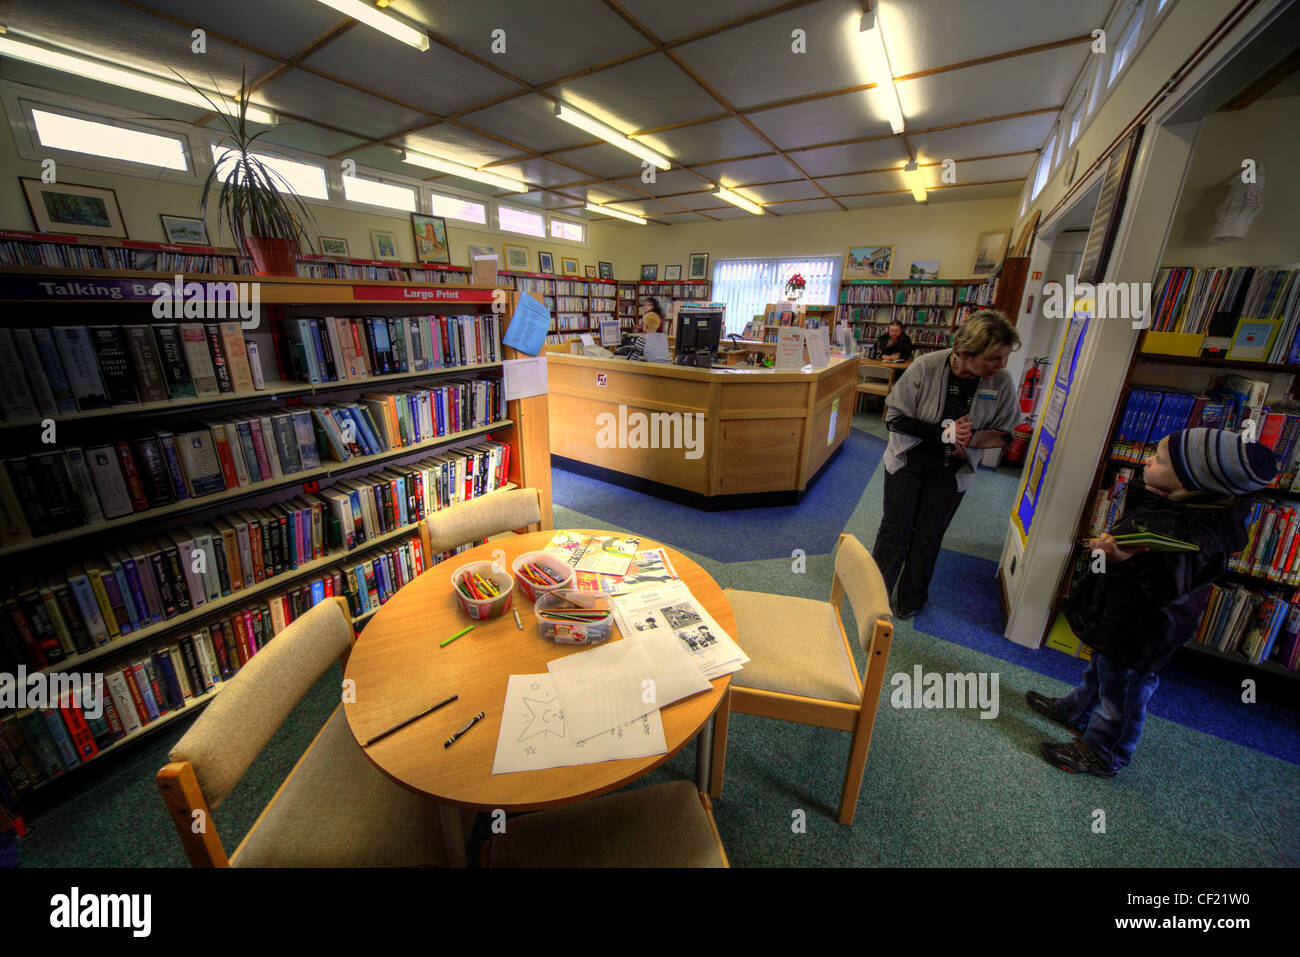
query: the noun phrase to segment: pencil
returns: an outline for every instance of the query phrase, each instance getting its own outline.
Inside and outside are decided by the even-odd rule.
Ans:
[[[400,729],[425,716],[459,699],[457,695],[452,695],[451,697],[431,707],[387,730],[369,739],[366,743],[367,747]]]
[[[469,625],[457,633],[441,642],[439,647],[444,647],[474,628],[474,625]]]

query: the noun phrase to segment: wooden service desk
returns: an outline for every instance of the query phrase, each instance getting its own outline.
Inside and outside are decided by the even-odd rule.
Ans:
[[[551,453],[558,465],[702,508],[790,504],[799,497],[848,436],[858,372],[857,358],[834,358],[826,368],[808,373],[782,373],[757,368],[703,369],[665,364],[553,354],[547,356]],[[666,447],[673,416],[703,428],[689,447]]]
[[[512,613],[485,621],[472,622],[456,603],[450,579],[458,567],[504,554],[506,568],[523,552],[543,549],[555,533],[550,530],[492,541],[438,564],[398,591],[369,622],[350,654],[344,677],[354,683],[355,701],[345,703],[345,714],[358,745],[456,693],[458,700],[363,749],[371,763],[395,782],[440,801],[450,861],[463,862],[465,848],[459,815],[446,806],[485,810],[523,811],[579,801],[621,788],[664,763],[703,729],[702,739],[712,733],[709,721],[729,687],[730,675],[712,681],[712,689],[663,707],[661,714],[668,751],[662,755],[496,775],[492,771],[509,675],[546,673],[548,661],[587,650],[587,646],[556,644],[542,637],[530,602],[517,587],[512,602],[525,628],[519,631]],[[718,584],[699,565],[672,548],[666,549],[674,568],[695,597],[731,636],[737,635],[734,615]],[[707,790],[709,741],[705,740],[697,761],[697,776]],[[443,744],[480,710],[486,716],[449,748]],[[443,648],[439,643],[471,623],[475,628]],[[642,538],[642,548],[664,547]],[[609,641],[622,640],[616,626]]]

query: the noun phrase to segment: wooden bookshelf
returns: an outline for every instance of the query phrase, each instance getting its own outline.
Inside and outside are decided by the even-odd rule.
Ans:
[[[892,320],[899,320],[912,341],[916,355],[949,347],[954,331],[966,313],[989,305],[981,299],[991,299],[991,284],[987,293],[982,291],[983,282],[977,279],[923,280],[871,280],[851,279],[841,281],[834,321],[848,323],[860,349],[865,343],[874,342]],[[927,321],[918,323],[909,320],[917,314],[914,310],[927,310]],[[942,317],[944,321],[928,321],[930,311]],[[932,341],[917,338],[918,330],[924,331]],[[914,311],[900,313],[900,309]]]

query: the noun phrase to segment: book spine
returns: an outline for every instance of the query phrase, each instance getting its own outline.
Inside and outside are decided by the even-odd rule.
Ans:
[[[207,344],[214,371],[218,389],[221,394],[230,394],[235,392],[219,326],[215,324],[206,324],[204,327]]]
[[[131,373],[126,349],[118,326],[96,326],[89,329],[91,342],[95,350],[102,380],[107,389],[110,405],[138,404],[138,399]]]

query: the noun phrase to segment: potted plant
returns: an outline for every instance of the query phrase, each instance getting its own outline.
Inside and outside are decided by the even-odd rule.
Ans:
[[[238,115],[234,116],[221,110],[200,89],[188,84],[208,100],[224,131],[218,143],[230,150],[221,161],[214,164],[203,185],[199,214],[205,217],[215,187],[219,227],[230,232],[238,248],[242,248],[252,258],[257,275],[295,275],[295,261],[303,239],[311,246],[301,223],[315,219],[306,205],[281,175],[256,157],[253,152],[254,143],[268,130],[250,132],[247,118],[248,96],[240,97]],[[241,90],[247,85],[241,80]]]

